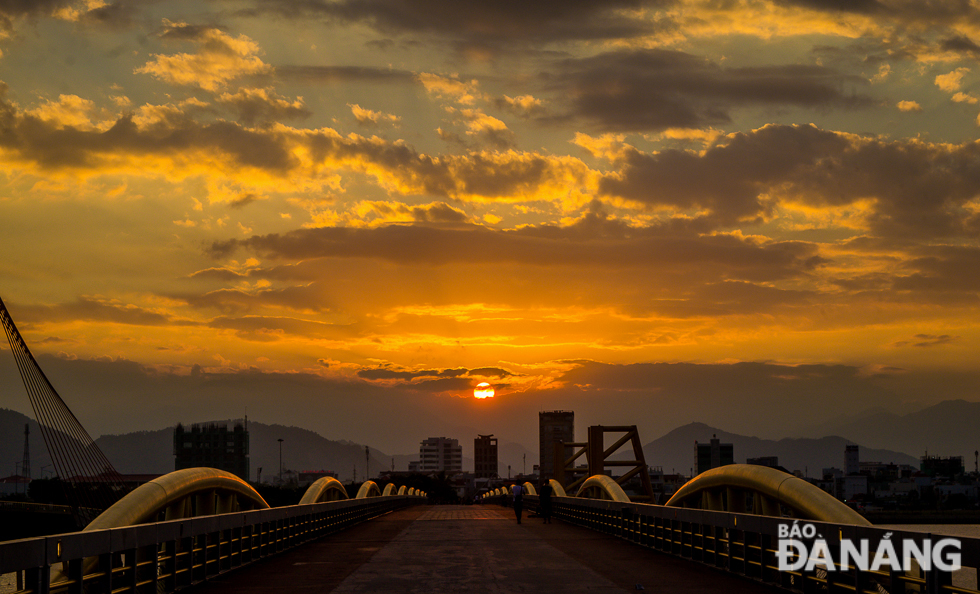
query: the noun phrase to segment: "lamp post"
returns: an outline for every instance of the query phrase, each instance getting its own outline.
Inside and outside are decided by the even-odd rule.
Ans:
[[[283,469],[282,462],[282,443],[285,439],[280,438],[278,439],[279,445],[279,471],[280,487],[283,483],[282,476]]]

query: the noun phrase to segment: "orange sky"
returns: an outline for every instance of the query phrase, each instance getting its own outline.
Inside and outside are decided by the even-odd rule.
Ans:
[[[206,3],[43,0],[0,7],[0,293],[35,353],[59,370],[62,393],[95,434],[238,416],[243,405],[266,419],[406,452],[430,434],[491,432],[533,446],[536,410],[579,407],[581,424],[638,422],[651,440],[682,421],[729,422],[725,429],[782,437],[833,417],[875,405],[903,412],[948,398],[975,399],[980,255],[980,146],[978,142],[980,9],[953,0],[779,1],[636,0],[512,3],[429,0],[217,0]],[[790,377],[807,385],[774,389],[804,419],[784,420],[761,392]],[[388,425],[411,411],[434,420],[398,436]],[[0,406],[26,410],[26,400],[16,384],[0,392]],[[475,410],[471,388],[487,380],[497,396]],[[330,394],[330,408],[310,416],[310,394]],[[214,400],[196,377],[237,396]],[[312,388],[290,396],[289,377]],[[665,379],[664,370],[692,372],[682,380]],[[154,397],[132,407],[133,391]],[[171,401],[162,385],[183,386]],[[95,404],[124,412],[101,416]],[[746,368],[756,375],[735,390]],[[369,423],[363,400],[375,398]]]

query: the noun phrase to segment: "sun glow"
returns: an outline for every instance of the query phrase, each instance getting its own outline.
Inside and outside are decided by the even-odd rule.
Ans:
[[[474,394],[475,398],[479,399],[483,399],[490,398],[494,396],[494,390],[492,386],[486,382],[478,384],[474,390]]]

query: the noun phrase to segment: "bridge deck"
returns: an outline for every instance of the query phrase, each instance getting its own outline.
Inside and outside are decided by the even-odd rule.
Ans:
[[[539,518],[526,518],[518,526],[511,510],[494,506],[419,506],[392,513],[251,566],[226,574],[194,590],[208,594],[285,592],[384,593],[551,593],[646,591],[680,593],[722,592],[734,594],[775,593],[779,590],[687,561],[636,546],[615,538],[554,520],[547,526]]]

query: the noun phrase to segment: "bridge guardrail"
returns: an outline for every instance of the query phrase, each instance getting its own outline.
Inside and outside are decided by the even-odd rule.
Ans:
[[[426,502],[424,498],[411,496],[388,496],[291,506],[191,518],[116,528],[0,542],[0,575],[17,572],[16,594],[105,593],[169,592],[201,582],[230,570],[364,521],[413,504]],[[99,559],[94,569],[82,574],[86,559]]]
[[[877,570],[864,570],[852,563],[840,564],[841,541],[859,542],[865,538],[870,544],[872,554],[882,540],[891,540],[899,559],[905,558],[905,541],[913,542],[921,551],[925,544],[951,537],[928,533],[804,520],[798,520],[797,527],[812,525],[816,538],[825,541],[829,555],[836,565],[836,570],[828,571],[820,567],[781,572],[777,555],[781,526],[794,526],[794,519],[747,514],[569,497],[552,497],[552,516],[574,524],[619,537],[633,543],[787,589],[805,592],[854,592],[870,594],[891,594],[913,592],[974,594],[978,592],[977,569],[980,565],[980,539],[956,536],[962,568],[954,585],[953,573],[936,567],[924,568],[916,564],[911,571],[891,570],[887,564]],[[526,495],[525,508],[537,509],[539,497]],[[800,538],[812,552],[815,538]]]

